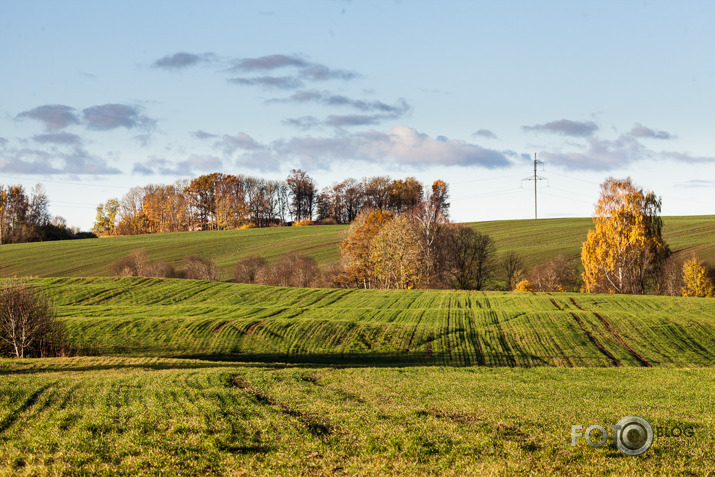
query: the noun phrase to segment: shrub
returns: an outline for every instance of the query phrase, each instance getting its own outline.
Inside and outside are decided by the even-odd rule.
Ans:
[[[258,269],[255,279],[256,283],[273,286],[296,287],[310,287],[319,286],[321,275],[315,260],[309,257],[293,255],[286,255],[281,258],[279,262],[270,266],[264,266]]]
[[[64,355],[66,351],[62,326],[45,293],[24,281],[10,280],[4,283],[0,292],[0,343],[3,347],[4,353],[20,358],[31,357],[41,357],[55,355]]]
[[[190,255],[185,257],[184,262],[183,270],[185,278],[208,281],[218,281],[218,271],[216,265],[209,259],[201,257],[197,255]]]
[[[142,250],[138,250],[125,257],[116,260],[112,265],[112,271],[116,276],[125,277],[135,276],[142,277],[173,278],[177,276],[175,269],[172,265],[165,261],[161,261],[153,263],[149,261],[146,251]]]
[[[715,288],[709,275],[709,271],[703,262],[694,257],[684,262],[682,270],[682,274],[684,286],[681,290],[682,296],[699,297],[713,297],[715,294]]]
[[[338,223],[336,219],[332,217],[328,217],[328,218],[321,219],[318,223],[320,225],[337,225]]]
[[[292,226],[306,226],[313,225],[313,221],[311,219],[307,218],[305,219],[303,219],[293,222]]]
[[[574,291],[578,291],[578,280],[579,276],[574,259],[568,259],[562,255],[559,255],[554,258],[533,269],[528,275],[528,279],[531,283],[535,291],[544,292],[553,292]]]
[[[267,262],[266,259],[257,255],[252,255],[243,259],[238,262],[234,271],[234,281],[237,283],[249,283],[251,284],[256,283],[256,277],[260,268],[265,266]]]
[[[530,281],[525,279],[523,280],[522,280],[515,286],[514,291],[517,292],[531,292],[533,291],[531,283]]]

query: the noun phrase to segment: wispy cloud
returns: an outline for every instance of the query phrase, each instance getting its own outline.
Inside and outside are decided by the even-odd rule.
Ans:
[[[215,138],[219,136],[202,130],[198,130],[191,133],[191,134],[194,138],[202,140]]]
[[[60,132],[56,133],[51,133],[33,136],[33,140],[38,143],[45,144],[68,145],[72,145],[77,146],[81,145],[83,141],[81,137],[77,135],[64,132]]]
[[[295,55],[275,54],[252,58],[245,58],[234,60],[228,71],[242,76],[229,78],[230,83],[245,86],[261,86],[266,88],[289,89],[295,89],[303,87],[306,82],[315,82],[333,80],[339,80],[348,81],[359,77],[359,73],[340,69],[334,69],[322,64],[309,61],[301,56]],[[276,70],[293,71],[290,75],[259,75],[262,73],[269,73]],[[258,74],[259,76],[247,77],[242,75]]]
[[[155,126],[156,121],[142,114],[140,107],[121,104],[105,104],[90,107],[83,110],[83,118],[88,128],[96,130],[110,130],[122,127],[129,129],[136,128],[149,129]]]
[[[169,55],[167,55],[155,61],[152,65],[152,67],[170,70],[180,70],[206,62],[211,61],[214,57],[213,53],[196,54],[184,52],[179,52]]]
[[[593,135],[599,128],[593,121],[574,121],[566,119],[563,119],[538,125],[530,126],[523,126],[522,129],[528,132],[545,132],[575,137],[588,137]]]
[[[715,163],[715,157],[711,156],[698,156],[687,153],[681,152],[665,151],[660,153],[661,156],[667,159],[669,159],[690,164],[698,164]]]
[[[108,165],[104,159],[89,153],[82,147],[77,146],[63,152],[56,152],[50,153],[46,151],[26,148],[10,151],[0,161],[0,172],[34,175],[70,174],[85,175],[108,175],[122,173],[119,169]]]
[[[471,135],[473,136],[471,137],[480,137],[490,139],[497,139],[497,138],[496,134],[489,130],[485,129],[480,129]]]
[[[673,139],[675,137],[673,135],[665,131],[660,130],[656,130],[646,127],[639,123],[636,123],[631,130],[630,133],[632,136],[640,138],[649,138],[667,140]]]
[[[711,180],[693,179],[694,180],[687,181],[682,183],[676,184],[676,187],[683,188],[715,188],[715,180]]]
[[[59,130],[74,124],[79,124],[80,120],[75,113],[75,109],[70,106],[53,104],[54,105],[42,105],[30,110],[19,113],[15,118],[20,119],[28,118],[39,121],[43,123],[48,131],[54,131]]]
[[[154,156],[143,162],[134,162],[132,173],[142,175],[156,175],[154,174],[173,176],[190,176],[196,173],[219,171],[223,166],[221,159],[212,155],[204,155],[192,154],[186,160],[177,162]]]
[[[237,164],[241,166],[251,166],[265,169],[270,164],[278,164],[283,160],[292,160],[307,168],[328,170],[338,162],[355,160],[382,164],[389,163],[400,166],[407,166],[419,168],[433,166],[471,166],[489,168],[502,168],[512,164],[503,153],[459,140],[453,140],[445,137],[433,138],[406,126],[399,126],[383,132],[372,131],[349,134],[339,134],[332,137],[316,137],[308,136],[277,140],[252,150],[237,148]]]

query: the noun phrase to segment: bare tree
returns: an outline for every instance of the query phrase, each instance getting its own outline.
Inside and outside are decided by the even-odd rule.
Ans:
[[[487,235],[466,226],[458,225],[447,243],[450,262],[456,286],[461,289],[468,289],[483,290],[493,271],[492,257],[496,250],[493,240]]]
[[[516,286],[522,278],[524,274],[524,261],[523,257],[514,251],[510,251],[501,259],[501,270],[509,290],[514,290]]]
[[[46,294],[25,281],[11,280],[4,283],[0,292],[0,340],[11,354],[19,358],[45,356],[62,346],[61,342],[62,334],[60,324]]]

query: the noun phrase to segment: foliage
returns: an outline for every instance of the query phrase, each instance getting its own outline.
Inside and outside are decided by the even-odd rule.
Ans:
[[[579,291],[578,280],[579,276],[575,260],[566,258],[562,255],[559,255],[554,258],[547,261],[531,270],[528,275],[534,291],[545,292],[554,292],[575,291]]]
[[[715,288],[712,280],[709,275],[709,271],[703,262],[694,257],[684,262],[682,270],[682,276],[684,285],[681,291],[683,296],[698,297],[711,297],[715,296]]]
[[[533,292],[533,289],[530,281],[526,279],[519,281],[513,290],[516,292]]]
[[[428,271],[428,260],[426,244],[422,230],[416,222],[406,215],[398,215],[397,217],[385,224],[372,240],[369,247],[369,262],[374,265],[373,274],[378,288],[410,289],[418,287]]]
[[[590,230],[584,243],[581,256],[584,268],[583,277],[586,292],[644,293],[648,274],[668,256],[668,248],[662,238],[662,222],[660,217],[661,201],[653,192],[646,192],[635,187],[629,178],[624,180],[609,178],[601,186],[601,194],[596,207],[594,218],[595,230]]]
[[[300,220],[294,221],[292,225],[295,226],[308,226],[313,225],[313,221],[311,219],[307,218],[306,219],[302,219]]]
[[[363,209],[350,226],[347,233],[347,237],[340,245],[342,261],[344,272],[341,276],[341,282],[347,285],[365,288],[371,288],[376,285],[374,281],[375,265],[372,256],[371,245],[373,240],[385,225],[395,218],[392,213],[379,209]]]
[[[18,280],[4,281],[0,290],[0,350],[17,358],[46,356],[61,352],[63,348],[63,332],[61,323],[57,320],[57,316],[45,292],[26,282]]]

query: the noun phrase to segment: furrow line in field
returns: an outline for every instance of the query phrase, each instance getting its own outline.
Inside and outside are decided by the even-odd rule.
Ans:
[[[598,348],[600,352],[610,359],[614,364],[616,366],[622,366],[622,363],[600,343],[596,337],[586,328],[583,320],[574,312],[570,313],[582,330],[587,336],[592,343]]]
[[[605,317],[598,313],[594,312],[594,315],[605,325],[608,330],[621,345],[638,361],[645,367],[653,367],[653,364],[651,363],[640,354],[631,347],[620,334],[616,331],[612,325]]]

